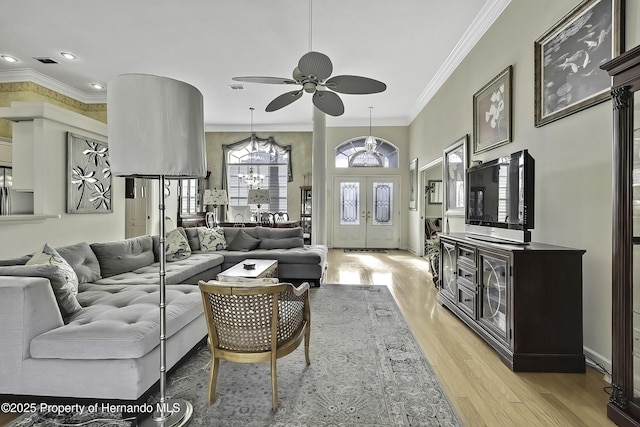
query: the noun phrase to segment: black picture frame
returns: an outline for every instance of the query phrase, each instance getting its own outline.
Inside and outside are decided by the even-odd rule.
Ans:
[[[610,98],[611,79],[606,71],[599,69],[603,63],[619,55],[624,48],[623,14],[624,14],[623,0],[585,0],[567,14],[534,43],[535,67],[535,112],[534,125],[539,127],[600,103]]]

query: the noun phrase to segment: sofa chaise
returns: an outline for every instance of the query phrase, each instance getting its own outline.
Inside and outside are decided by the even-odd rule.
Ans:
[[[152,392],[159,378],[159,293],[158,236],[143,236],[120,241],[88,244],[83,242],[46,251],[51,260],[43,264],[32,262],[40,253],[10,260],[0,260],[0,358],[0,395],[5,400],[18,400],[63,398],[142,402]],[[202,234],[212,233],[206,229],[176,229],[167,235],[167,253],[173,251],[166,264],[167,368],[171,368],[203,342],[207,333],[198,281],[215,279],[217,273],[246,258],[278,259],[280,281],[308,281],[320,285],[326,265],[327,247],[322,245],[302,245],[302,229],[281,229],[257,227],[253,229],[224,228],[216,231],[225,243],[216,245],[217,251],[203,245]],[[61,259],[73,272],[65,272],[54,260]],[[75,296],[69,278],[75,274],[77,281]],[[180,234],[178,247],[173,237]]]

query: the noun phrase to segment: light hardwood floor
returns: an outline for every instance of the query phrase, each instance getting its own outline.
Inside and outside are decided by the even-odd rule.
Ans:
[[[368,284],[385,285],[389,287],[409,327],[437,375],[444,390],[455,407],[465,426],[545,427],[554,426],[614,426],[606,417],[607,394],[602,389],[609,384],[603,382],[603,374],[588,366],[586,374],[530,373],[513,373],[501,362],[496,353],[458,319],[436,301],[436,292],[427,269],[427,262],[405,251],[391,250],[386,253],[346,253],[341,249],[329,250],[326,283],[322,286]],[[0,425],[4,425],[11,419],[0,413]]]
[[[427,261],[404,251],[391,250],[386,253],[346,253],[341,249],[331,249],[329,253],[325,287],[334,284],[352,285],[363,284],[386,285],[392,293],[409,327],[437,375],[443,388],[466,426],[545,426],[614,426],[605,416],[608,397],[604,389],[608,385],[599,371],[587,366],[587,374],[535,373],[514,373],[503,364],[495,352],[455,316],[435,301],[437,293],[427,269]]]

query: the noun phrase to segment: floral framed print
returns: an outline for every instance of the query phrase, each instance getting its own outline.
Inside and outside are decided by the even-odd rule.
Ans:
[[[112,213],[112,179],[110,166],[108,145],[104,142],[67,132],[67,213]]]
[[[416,158],[409,163],[409,210],[417,210],[417,200],[418,178],[417,167],[418,159]]]
[[[468,164],[468,134],[463,136],[448,147],[444,149],[443,154],[444,202],[445,200],[444,213],[449,216],[464,216],[465,200],[466,171]]]
[[[623,16],[622,0],[585,0],[559,21],[534,43],[535,61],[535,126],[539,127],[604,101],[610,98],[611,79],[606,71],[600,69],[600,65],[620,54],[624,46],[622,27]]]
[[[473,150],[474,154],[486,151],[511,141],[512,99],[511,93],[512,81],[512,66],[510,65],[502,71],[482,88],[473,95]]]

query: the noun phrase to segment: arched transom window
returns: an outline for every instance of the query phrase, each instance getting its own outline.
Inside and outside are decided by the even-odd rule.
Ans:
[[[374,147],[365,145],[366,137],[357,137],[343,143],[336,148],[335,163],[335,168],[367,167],[398,168],[398,149],[394,145],[387,141],[379,138],[375,138],[376,143]]]

